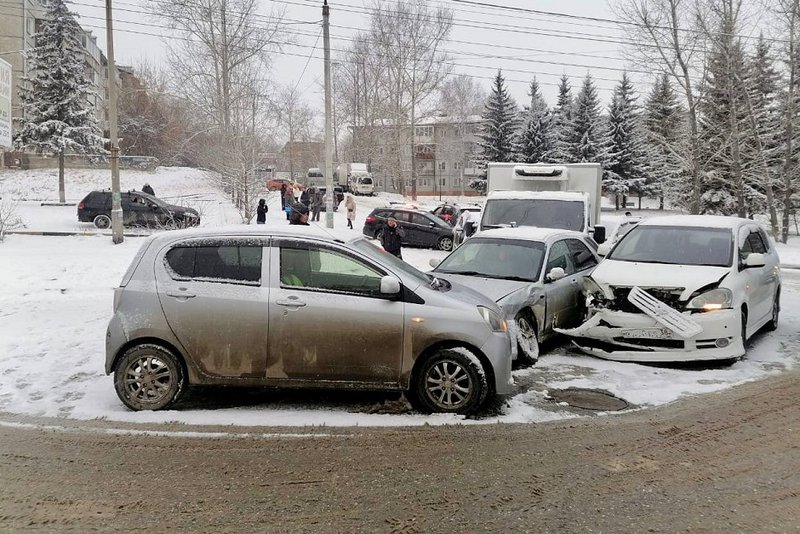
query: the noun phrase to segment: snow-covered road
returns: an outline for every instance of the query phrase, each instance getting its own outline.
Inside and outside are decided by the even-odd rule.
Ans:
[[[122,245],[114,246],[108,237],[83,235],[60,237],[11,235],[0,246],[0,411],[31,415],[138,422],[177,422],[189,424],[223,424],[253,426],[296,426],[301,425],[370,426],[510,422],[536,422],[576,416],[574,411],[554,404],[546,397],[547,389],[578,387],[606,389],[638,407],[661,405],[688,395],[712,392],[800,365],[800,271],[784,271],[783,313],[778,331],[756,336],[746,358],[726,368],[674,368],[611,362],[573,353],[563,345],[551,347],[536,366],[514,372],[523,388],[521,393],[511,398],[500,414],[475,421],[458,416],[368,413],[375,402],[375,396],[329,396],[312,393],[242,397],[234,402],[194,403],[165,412],[129,412],[115,396],[112,378],[103,374],[105,329],[111,313],[113,291],[143,239],[129,237]],[[236,213],[220,193],[203,184],[202,177],[184,172],[169,172],[164,180],[150,178],[150,183],[164,196],[186,194],[191,190],[209,205],[204,224],[215,225],[235,220]],[[34,213],[48,213],[38,224],[55,230],[77,225],[73,207],[31,207]],[[344,213],[335,214],[336,231],[358,236],[371,207],[384,203],[384,199],[361,199],[355,230],[345,230]],[[425,271],[431,257],[443,258],[444,252],[406,248],[404,258]],[[271,198],[268,225],[285,225],[276,196]],[[52,187],[38,199],[52,198]]]

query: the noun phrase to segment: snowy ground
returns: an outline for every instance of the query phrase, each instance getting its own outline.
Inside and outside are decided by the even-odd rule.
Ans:
[[[686,396],[716,391],[800,365],[800,272],[787,269],[784,273],[783,313],[778,331],[756,336],[745,359],[727,367],[667,367],[611,362],[573,353],[564,344],[549,347],[536,366],[514,372],[522,392],[510,398],[499,414],[472,421],[456,416],[425,416],[412,413],[367,413],[382,396],[323,394],[302,392],[234,395],[227,390],[211,392],[208,401],[189,403],[177,410],[152,413],[134,413],[126,410],[115,396],[112,379],[103,374],[105,328],[111,313],[112,292],[143,239],[127,238],[123,244],[115,247],[107,236],[83,235],[56,237],[11,235],[0,246],[0,411],[34,415],[135,422],[283,426],[314,425],[343,426],[371,426],[511,422],[536,422],[577,416],[575,411],[548,401],[547,390],[572,386],[608,390],[638,407],[657,406]],[[204,224],[213,225],[236,222],[238,215],[222,194],[206,183],[203,174],[189,169],[163,169],[154,174],[122,172],[125,187],[139,187],[148,180],[159,195],[169,198],[190,195],[209,203]],[[53,184],[40,184],[41,176],[22,172],[23,179],[0,172],[0,192],[50,202],[58,196]],[[75,208],[30,206],[35,216],[27,224],[53,230],[75,228]],[[386,197],[360,198],[355,230],[346,230],[343,212],[334,214],[337,233],[357,236],[372,207],[386,204]],[[443,258],[443,252],[420,249],[405,249],[404,258],[425,271],[430,257]],[[82,175],[81,192],[67,198],[82,197],[83,191],[100,186],[108,175],[89,170]],[[271,197],[268,226],[286,225],[277,197]]]

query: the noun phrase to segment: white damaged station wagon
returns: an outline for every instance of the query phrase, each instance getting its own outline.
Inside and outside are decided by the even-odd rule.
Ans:
[[[762,226],[749,219],[717,216],[669,216],[644,220],[620,240],[584,283],[588,312],[586,321],[577,328],[559,331],[570,336],[581,350],[603,358],[623,361],[664,362],[735,359],[744,356],[747,338],[764,326],[773,331],[778,325],[781,283],[778,252]]]

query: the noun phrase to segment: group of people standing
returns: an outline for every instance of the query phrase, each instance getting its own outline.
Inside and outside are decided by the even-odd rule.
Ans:
[[[299,199],[295,198],[294,189],[283,183],[280,190],[280,194],[282,210],[291,224],[298,224],[292,221],[300,220],[299,214],[304,215],[307,221],[310,216],[311,222],[320,220],[320,213],[325,203],[324,192],[315,186],[311,186],[302,192]],[[347,193],[344,203],[347,213],[348,228],[353,229],[353,223],[355,219],[357,205],[353,195]],[[261,198],[257,208],[257,224],[265,224],[268,210],[266,200]]]

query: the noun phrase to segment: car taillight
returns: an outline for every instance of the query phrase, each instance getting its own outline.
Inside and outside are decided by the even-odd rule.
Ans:
[[[85,208],[85,206],[83,202],[80,202],[77,207],[77,209],[81,210]]]
[[[368,216],[365,221],[368,224],[372,224],[376,222],[378,222],[377,221],[376,217],[372,216]]]

